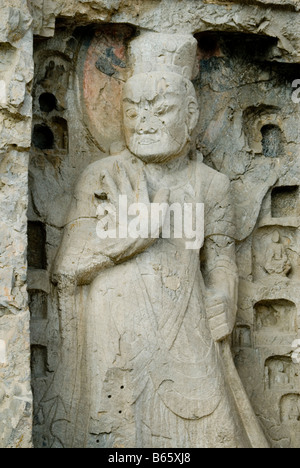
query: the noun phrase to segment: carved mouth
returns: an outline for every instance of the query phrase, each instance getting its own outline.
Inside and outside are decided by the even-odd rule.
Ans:
[[[143,145],[149,145],[157,143],[157,140],[151,139],[144,139],[138,142],[140,143],[138,144]]]

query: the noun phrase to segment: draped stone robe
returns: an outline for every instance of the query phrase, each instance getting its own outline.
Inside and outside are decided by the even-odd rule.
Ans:
[[[237,275],[234,256],[234,222],[227,178],[203,164],[201,158],[189,159],[181,170],[176,172],[171,187],[170,180],[159,180],[159,167],[156,179],[155,166],[148,170],[143,163],[126,151],[120,155],[97,162],[87,168],[77,186],[54,271],[62,336],[60,363],[52,384],[44,399],[44,405],[52,409],[51,433],[54,437],[52,446],[77,447],[246,447],[250,445],[225,376],[218,345],[213,341],[205,308],[205,297],[215,275],[225,279],[221,285],[232,299],[232,321],[236,312],[236,297]],[[112,175],[118,161],[122,161],[134,183],[144,167],[148,178],[150,196],[154,194],[158,186],[169,185],[171,203],[205,203],[205,240],[200,261],[199,251],[185,249],[186,239],[158,239],[147,250],[116,263],[108,257],[114,241],[102,241],[96,237],[96,211],[99,200],[94,194],[103,191],[100,173],[105,167]]]

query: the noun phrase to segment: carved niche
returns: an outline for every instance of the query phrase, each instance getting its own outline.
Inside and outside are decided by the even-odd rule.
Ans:
[[[216,32],[197,35],[199,72],[193,81],[201,113],[196,131],[198,152],[202,152],[206,166],[229,177],[236,211],[236,252],[240,280],[237,322],[232,337],[236,365],[253,407],[272,446],[299,446],[299,441],[294,435],[299,419],[293,408],[299,404],[297,366],[290,361],[293,340],[298,337],[299,309],[299,252],[297,248],[299,221],[299,193],[295,164],[289,164],[297,159],[295,145],[289,143],[290,128],[295,127],[292,102],[286,101],[286,90],[289,83],[289,65],[281,64],[275,72],[267,61],[268,40],[240,35],[243,40],[237,41],[234,35]],[[34,90],[34,107],[33,142],[30,165],[30,196],[29,219],[30,258],[29,287],[32,321],[32,358],[34,401],[34,441],[36,447],[58,447],[69,445],[56,434],[62,434],[62,402],[51,390],[61,360],[62,328],[69,325],[61,322],[58,286],[52,279],[53,267],[62,239],[70,204],[79,178],[90,165],[109,156],[117,156],[127,147],[122,124],[122,92],[132,72],[128,51],[131,40],[139,34],[134,27],[106,25],[102,27],[58,30],[53,38],[35,49],[36,71]],[[129,439],[134,438],[132,403],[128,375],[118,369],[107,373],[103,383],[103,391],[106,398],[98,413],[115,415],[113,421],[104,417],[103,426],[110,435],[112,423],[122,433],[127,430]],[[113,444],[111,437],[100,433],[97,419],[90,431],[89,445],[102,446]],[[168,278],[168,293],[175,298],[177,288],[176,271],[170,267],[165,275],[162,264],[154,267]],[[163,447],[168,445],[168,434],[160,433],[161,426],[156,419],[155,430]],[[250,46],[254,41],[261,54],[254,62]],[[82,285],[82,297],[86,298],[88,285]],[[130,423],[123,428],[124,414]],[[101,203],[102,190],[97,199],[97,203]],[[278,288],[284,288],[285,294],[278,293]]]

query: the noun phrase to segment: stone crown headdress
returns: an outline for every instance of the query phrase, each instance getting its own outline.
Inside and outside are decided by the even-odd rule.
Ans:
[[[167,34],[159,33],[144,33],[131,42],[129,51],[132,71],[133,75],[158,71],[167,72],[172,72],[180,75],[190,80],[197,76],[196,63],[197,41],[192,35]]]

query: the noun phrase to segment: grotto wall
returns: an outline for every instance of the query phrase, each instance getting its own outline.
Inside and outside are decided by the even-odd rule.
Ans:
[[[239,295],[237,317],[231,340],[234,361],[257,419],[270,446],[282,448],[299,447],[300,420],[300,397],[299,364],[295,355],[295,343],[300,337],[299,257],[300,194],[299,183],[299,103],[296,80],[300,79],[300,29],[299,2],[295,0],[202,1],[196,0],[30,0],[1,1],[0,25],[0,152],[1,251],[0,258],[0,447],[50,447],[65,446],[57,420],[60,413],[59,402],[51,388],[61,360],[61,346],[64,340],[57,283],[53,280],[52,274],[78,179],[90,165],[111,155],[119,154],[126,146],[122,123],[122,90],[131,73],[129,43],[142,32],[193,35],[197,42],[197,73],[192,77],[201,114],[197,128],[197,153],[202,154],[205,165],[229,178],[236,216],[236,259],[239,275]]]

